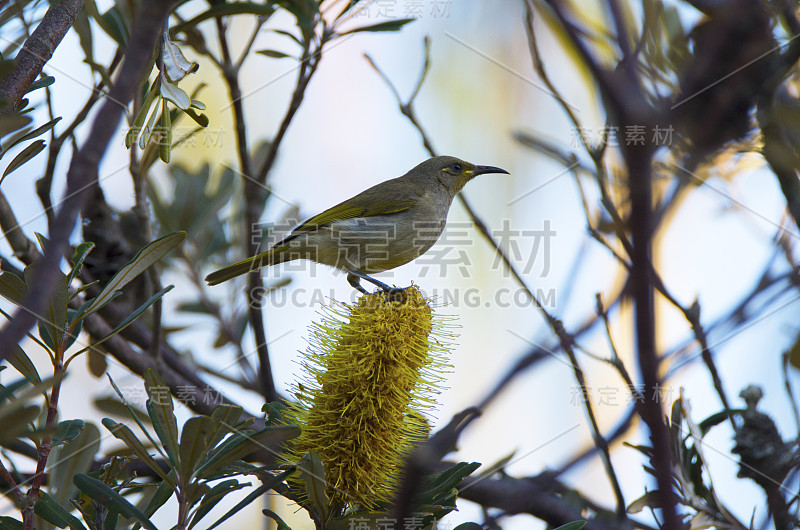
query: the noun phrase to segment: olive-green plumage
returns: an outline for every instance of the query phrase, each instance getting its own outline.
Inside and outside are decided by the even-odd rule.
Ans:
[[[469,180],[483,173],[509,173],[494,166],[478,166],[450,156],[438,156],[421,163],[403,176],[380,183],[304,222],[269,250],[211,273],[205,278],[209,285],[215,285],[260,268],[296,259],[306,259],[348,271],[348,280],[356,289],[366,292],[359,284],[359,279],[365,279],[384,289],[390,288],[366,274],[385,271],[405,264],[420,256],[438,240],[445,226],[447,215],[453,199]]]

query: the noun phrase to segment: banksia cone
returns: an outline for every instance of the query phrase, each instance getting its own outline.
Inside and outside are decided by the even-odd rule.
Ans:
[[[434,397],[449,366],[445,357],[451,337],[448,324],[440,317],[434,317],[431,307],[417,287],[413,286],[397,294],[377,293],[362,296],[355,305],[336,304],[324,310],[322,322],[313,324],[309,348],[304,355],[305,379],[295,387],[296,402],[290,405],[286,420],[301,426],[302,432],[287,450],[286,459],[296,463],[308,450],[316,453],[324,465],[328,496],[332,506],[354,510],[374,508],[378,503],[389,501],[398,482],[403,460],[415,443],[426,439],[428,431],[426,413],[436,405]]]

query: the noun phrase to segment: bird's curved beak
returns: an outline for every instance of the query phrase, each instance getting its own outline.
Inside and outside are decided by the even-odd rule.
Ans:
[[[483,174],[492,173],[497,173],[510,174],[509,172],[501,168],[493,166],[487,166],[477,165],[474,174],[475,176]]]

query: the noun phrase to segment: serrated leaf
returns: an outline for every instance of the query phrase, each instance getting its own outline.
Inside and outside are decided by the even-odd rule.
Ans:
[[[284,58],[288,58],[292,57],[292,56],[283,52],[278,51],[269,49],[262,49],[264,50],[259,50],[254,53],[263,55],[267,57],[279,59]]]
[[[45,148],[45,144],[44,140],[37,140],[29,145],[15,157],[8,165],[0,178],[0,185],[5,177],[9,174],[23,165],[38,154]]]
[[[83,316],[91,314],[108,301],[120,289],[126,285],[150,266],[159,260],[170,251],[179,245],[186,237],[186,232],[174,232],[152,242],[139,251],[132,261],[119,270],[85,311]]]
[[[165,99],[171,102],[180,109],[185,111],[191,107],[191,99],[187,93],[177,86],[162,78],[161,81],[160,95]]]
[[[134,519],[150,530],[157,530],[154,524],[150,521],[148,517],[118,493],[112,489],[102,481],[85,474],[78,474],[73,479],[74,484],[82,491],[90,497],[111,509],[130,519]]]
[[[85,425],[84,419],[73,419],[59,422],[56,427],[56,430],[52,438],[52,445],[56,446],[64,444],[76,438],[82,431]]]
[[[380,32],[397,31],[407,24],[416,20],[415,18],[405,18],[399,19],[390,20],[366,26],[354,28],[343,32],[339,35],[345,35],[363,32]]]

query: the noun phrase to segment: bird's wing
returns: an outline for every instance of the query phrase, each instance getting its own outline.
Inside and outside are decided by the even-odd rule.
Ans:
[[[296,228],[280,242],[276,243],[276,246],[287,242],[301,234],[312,231],[338,220],[394,214],[407,210],[413,206],[414,201],[410,200],[396,201],[374,204],[376,203],[357,196],[330,208],[304,222]]]

